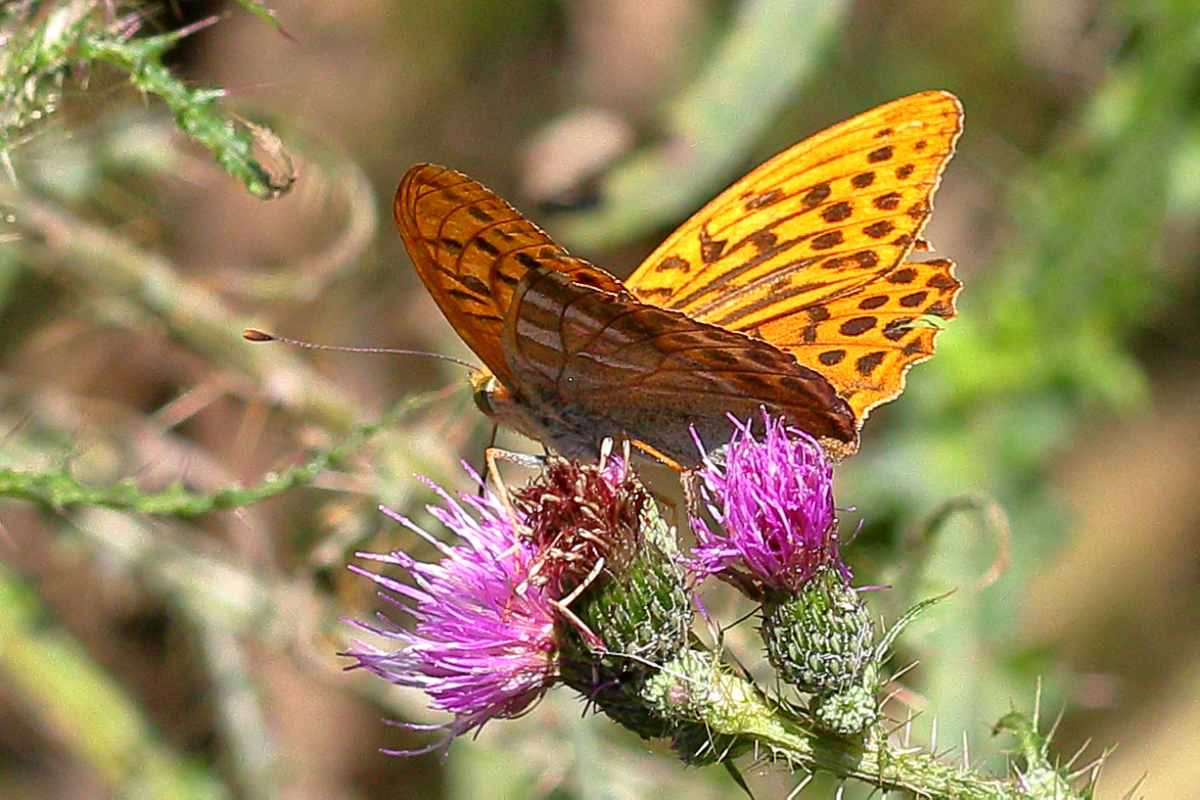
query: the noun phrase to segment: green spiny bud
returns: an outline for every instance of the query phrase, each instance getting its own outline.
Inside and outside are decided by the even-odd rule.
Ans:
[[[752,686],[733,676],[721,666],[714,653],[690,649],[681,652],[646,681],[642,694],[645,702],[659,716],[671,722],[670,736],[673,748],[686,763],[696,766],[711,764],[741,755],[750,746],[746,740],[721,731],[742,729],[740,716],[761,711],[762,705]]]
[[[773,599],[764,604],[762,630],[771,663],[785,680],[805,692],[835,692],[859,685],[864,670],[874,657],[874,626],[865,606],[858,595],[835,570],[823,570],[812,578],[797,594],[783,599]]]
[[[865,670],[860,684],[829,693],[820,693],[813,698],[811,710],[815,724],[823,730],[842,735],[853,735],[861,732],[878,719],[879,715],[876,696],[879,687],[878,666],[872,661]]]
[[[639,546],[619,569],[608,571],[580,594],[570,607],[592,631],[603,632],[605,651],[652,661],[657,664],[674,657],[688,642],[694,610],[687,589],[686,576],[669,529],[653,503],[646,503],[639,518]]]
[[[625,465],[610,465],[608,469],[552,458],[544,477],[514,495],[514,505],[530,518],[530,537],[545,544],[546,561],[531,572],[531,582],[551,587],[564,604],[559,629],[561,678],[618,722],[647,738],[669,735],[670,724],[647,709],[640,696],[645,680],[687,645],[694,610],[686,590],[686,576],[671,532],[645,488]]]
[[[837,570],[825,569],[813,576],[796,595],[770,599],[764,604],[762,630],[770,661],[784,681],[813,696],[811,705],[815,724],[825,730],[846,735],[860,732],[878,717],[875,695],[879,681],[877,654],[873,641],[875,630],[865,605]]]

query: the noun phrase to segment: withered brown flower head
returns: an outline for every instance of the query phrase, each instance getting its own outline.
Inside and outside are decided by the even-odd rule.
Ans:
[[[533,551],[541,554],[539,562],[531,565],[528,581],[533,585],[547,586],[552,596],[563,597],[604,572],[618,576],[628,566],[641,543],[640,518],[650,499],[648,492],[634,479],[626,462],[612,458],[605,467],[549,455],[544,472],[530,483],[512,493],[513,507],[526,524],[523,537]]]

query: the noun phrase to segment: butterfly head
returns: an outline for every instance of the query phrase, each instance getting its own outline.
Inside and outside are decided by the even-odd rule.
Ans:
[[[470,379],[474,403],[481,412],[495,423],[511,428],[527,436],[547,442],[546,433],[533,423],[523,405],[497,377],[485,368],[471,371]]]
[[[509,393],[490,371],[483,369],[474,369],[470,375],[470,380],[474,402],[478,409],[488,417],[493,419],[497,416],[499,409],[509,397]]]
[[[589,426],[582,429],[556,409],[533,401],[520,394],[514,394],[497,376],[485,369],[472,370],[470,378],[474,402],[481,412],[496,424],[513,430],[544,445],[563,456],[593,460],[599,457],[602,438],[616,434],[605,430],[598,431]]]

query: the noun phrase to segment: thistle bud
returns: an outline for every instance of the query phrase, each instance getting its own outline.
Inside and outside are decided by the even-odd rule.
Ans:
[[[667,726],[661,718],[648,710],[640,695],[643,683],[687,644],[693,614],[683,564],[672,534],[650,496],[627,465],[618,461],[607,468],[551,457],[546,472],[514,495],[514,504],[528,520],[530,541],[544,554],[545,562],[533,568],[534,581],[551,587],[562,603],[560,667],[563,680],[612,717],[645,737],[662,736]]]
[[[770,661],[783,680],[812,696],[811,708],[816,722],[821,728],[842,734],[856,734],[877,718],[876,698],[879,669],[876,659],[875,627],[859,595],[836,570],[823,570],[812,577],[798,593],[785,599],[771,599],[764,604],[761,630]]]
[[[749,423],[739,423],[720,463],[706,454],[698,475],[709,510],[721,527],[715,531],[696,513],[691,520],[698,539],[690,566],[698,575],[716,575],[763,604],[762,634],[770,660],[783,680],[810,696],[814,722],[824,729],[844,734],[857,733],[876,718],[875,694],[879,675],[872,621],[857,592],[849,585],[850,573],[840,558],[832,486],[832,469],[820,445],[809,436],[763,414],[762,439],[755,438]]]

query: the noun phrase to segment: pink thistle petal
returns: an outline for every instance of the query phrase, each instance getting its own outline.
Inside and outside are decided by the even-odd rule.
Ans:
[[[714,531],[702,518],[692,518],[697,544],[692,553],[691,569],[699,576],[723,575],[739,585],[749,584],[761,591],[795,593],[823,567],[836,567],[848,581],[850,571],[840,562],[832,488],[832,469],[819,443],[802,431],[786,428],[782,421],[770,419],[764,411],[764,431],[761,441],[755,439],[749,423],[735,421],[736,429],[720,466],[703,449],[704,465],[699,471],[703,494],[720,528]]]
[[[427,752],[479,727],[494,718],[512,718],[525,712],[557,678],[555,612],[549,596],[526,580],[535,555],[519,536],[507,511],[491,491],[480,497],[462,494],[457,500],[435,486],[443,505],[429,507],[431,514],[458,535],[463,543],[453,546],[442,545],[407,519],[385,509],[386,513],[437,546],[445,557],[439,562],[418,562],[403,553],[358,555],[374,561],[398,566],[410,573],[411,585],[354,566],[350,569],[375,581],[381,588],[381,596],[415,620],[410,631],[382,614],[374,624],[350,620],[356,627],[397,643],[395,650],[384,650],[358,641],[345,653],[361,667],[396,684],[422,689],[430,698],[430,707],[452,713],[455,719],[439,727],[447,731],[447,738],[431,747],[402,754]]]

